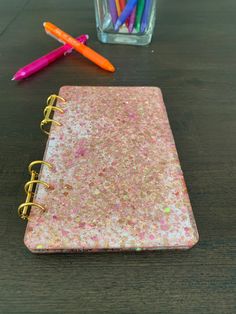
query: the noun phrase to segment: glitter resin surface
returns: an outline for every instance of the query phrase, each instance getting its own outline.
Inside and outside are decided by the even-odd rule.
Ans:
[[[133,250],[188,249],[198,242],[198,235],[186,187],[160,89],[153,87],[85,87],[63,86],[58,94],[67,100],[65,104],[58,100],[57,105],[64,109],[65,113],[55,112],[54,119],[61,122],[62,126],[52,125],[43,160],[52,163],[53,169],[41,166],[40,179],[50,184],[50,190],[39,184],[35,193],[34,201],[44,206],[47,210],[43,212],[36,207],[32,207],[24,239],[26,245],[31,251],[40,253],[121,250]]]

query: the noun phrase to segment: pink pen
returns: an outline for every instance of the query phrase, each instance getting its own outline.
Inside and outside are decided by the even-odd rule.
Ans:
[[[43,56],[29,64],[18,70],[14,76],[13,76],[12,80],[21,80],[28,77],[44,68],[50,64],[51,63],[55,61],[59,58],[68,54],[72,52],[73,48],[70,45],[66,44],[58,48]],[[86,42],[89,37],[88,35],[80,35],[82,36],[76,38],[77,40],[83,44],[86,44]]]
[[[136,7],[135,7],[132,12],[129,18],[129,25],[128,27],[129,33],[132,33],[134,26],[136,15]]]

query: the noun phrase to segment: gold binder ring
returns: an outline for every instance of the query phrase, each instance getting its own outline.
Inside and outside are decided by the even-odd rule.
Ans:
[[[49,132],[45,130],[44,130],[43,126],[51,122],[52,123],[58,126],[59,126],[63,125],[59,122],[52,119],[45,119],[41,121],[40,126],[41,130],[46,134],[49,135]]]
[[[29,187],[34,184],[38,184],[36,183],[44,185],[46,188],[50,188],[50,185],[47,183],[43,181],[39,180],[31,180],[29,181],[25,184],[24,189],[26,193],[26,195],[29,191]],[[32,193],[31,190],[30,193]]]
[[[48,111],[50,111],[51,114],[51,110],[58,111],[61,113],[64,113],[64,110],[62,108],[54,106],[49,105],[45,107],[44,112],[45,117]]]
[[[52,100],[53,104],[55,100],[58,99],[64,102],[65,104],[66,100],[64,98],[55,94],[50,95],[47,99],[47,105],[50,105]]]
[[[50,122],[55,124],[56,125],[61,126],[62,124],[50,118],[50,117],[52,110],[55,111],[57,111],[61,113],[64,113],[64,110],[61,108],[54,105],[56,99],[58,99],[64,102],[64,103],[66,102],[65,99],[60,96],[54,94],[50,96],[49,96],[47,100],[47,105],[44,110],[44,118],[41,122],[40,127],[43,132],[48,135],[49,135],[49,132],[44,129],[44,125]]]
[[[28,219],[29,215],[29,207],[34,206],[39,208],[43,211],[47,210],[42,206],[39,204],[32,202],[24,202],[26,203],[22,203],[18,208],[18,214],[21,218],[25,220]]]
[[[28,170],[31,175],[32,171],[35,171],[38,176],[38,173],[34,170],[32,170],[32,167],[35,165],[42,164],[48,166],[51,170],[53,167],[54,166],[50,163],[45,161],[37,160],[38,161],[34,161],[29,164],[28,169]]]

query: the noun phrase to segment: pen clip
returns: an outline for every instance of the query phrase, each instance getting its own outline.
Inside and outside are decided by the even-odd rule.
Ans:
[[[73,49],[72,47],[71,49],[64,52],[64,56],[65,56],[72,53]]]
[[[45,30],[47,34],[56,40],[62,43],[63,44],[65,44],[65,42],[60,39],[59,38],[55,36],[47,30]]]

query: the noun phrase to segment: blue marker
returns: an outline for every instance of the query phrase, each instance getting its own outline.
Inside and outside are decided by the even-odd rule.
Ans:
[[[115,31],[118,31],[121,25],[123,25],[127,19],[131,14],[133,10],[136,5],[138,0],[129,0],[127,3],[127,4],[119,17],[116,22],[115,27]]]
[[[151,12],[152,2],[152,0],[146,0],[145,7],[142,18],[141,27],[141,31],[142,33],[145,32],[146,29],[148,24]]]

